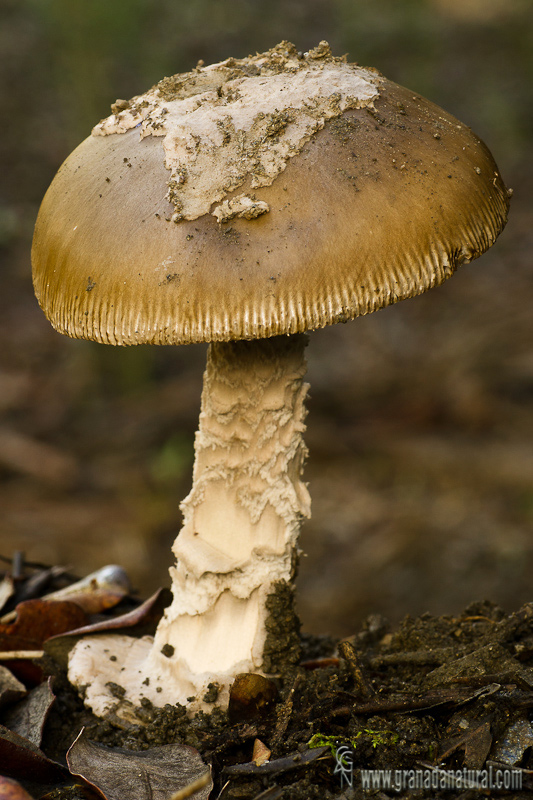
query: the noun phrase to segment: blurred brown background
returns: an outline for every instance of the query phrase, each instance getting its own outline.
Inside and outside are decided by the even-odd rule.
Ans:
[[[71,565],[81,575],[111,561],[125,565],[143,596],[167,581],[171,542],[180,525],[179,502],[189,489],[205,347],[115,348],[66,339],[52,330],[34,301],[30,271],[30,240],[39,203],[60,162],[109,110],[109,103],[144,91],[163,76],[191,69],[201,57],[206,63],[264,50],[287,38],[304,51],[327,38],[335,53],[380,69],[388,77],[426,95],[470,125],[489,145],[514,196],[509,225],[491,252],[461,270],[443,287],[365,318],[313,333],[308,353],[311,388],[307,441],[311,450],[306,473],[313,499],[313,518],[304,528],[298,604],[307,630],[349,634],[367,613],[377,610],[395,620],[407,613],[453,613],[474,599],[490,598],[510,610],[530,598],[533,569],[533,225],[533,5],[529,0],[190,0],[0,0],[0,553],[7,556],[22,548],[30,560]]]

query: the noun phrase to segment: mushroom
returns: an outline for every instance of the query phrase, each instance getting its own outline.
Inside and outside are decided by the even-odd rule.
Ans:
[[[97,715],[148,699],[157,705],[188,701],[190,710],[206,706],[207,698],[223,706],[236,673],[272,674],[298,659],[298,627],[292,604],[300,522],[310,514],[309,494],[301,476],[305,455],[305,331],[363,315],[436,286],[493,244],[505,223],[510,198],[489,151],[470,129],[426,99],[385,79],[380,73],[333,57],[326,42],[303,55],[285,41],[266,53],[207,66],[164,79],[145,94],[119,103],[63,164],[43,200],[36,225],[32,252],[36,298],[54,327],[64,334],[114,345],[210,343],[203,390],[192,489],[182,505],[184,524],[173,548],[178,563],[171,569],[173,600],[152,639],[102,635],[82,639],[70,654],[69,676]]]

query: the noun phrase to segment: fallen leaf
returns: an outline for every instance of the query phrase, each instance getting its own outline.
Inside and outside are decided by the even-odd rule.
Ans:
[[[72,774],[81,777],[91,786],[97,789],[105,800],[167,800],[172,794],[185,787],[205,773],[207,769],[199,754],[194,748],[178,744],[171,744],[138,751],[107,747],[90,741],[82,731],[67,753],[67,763]],[[214,784],[210,780],[208,785],[195,795],[195,800],[207,800]]]
[[[493,740],[490,722],[487,720],[476,729],[465,743],[465,759],[464,764],[469,769],[481,769],[483,766],[490,752]]]
[[[68,600],[77,604],[88,614],[94,614],[113,607],[131,591],[130,582],[124,569],[117,565],[107,565],[82,579],[64,588],[48,594],[43,599],[56,601],[63,600]]]
[[[166,607],[172,602],[172,595],[169,589],[162,588],[142,604],[133,610],[125,614],[83,627],[72,632],[78,634],[90,634],[110,630],[118,630],[124,628],[135,628],[138,635],[153,635]]]
[[[445,761],[459,750],[464,751],[464,766],[469,769],[481,769],[483,766],[492,746],[492,737],[490,720],[487,719],[472,728],[468,728],[464,734],[458,737],[448,745],[443,753],[439,755],[439,763]]]
[[[0,662],[13,673],[14,676],[28,689],[40,685],[43,680],[43,672],[38,660],[43,657],[43,651],[0,651]],[[32,653],[31,658],[28,658],[28,653]],[[12,654],[16,656],[16,658],[12,658]]]
[[[26,792],[18,782],[12,779],[0,775],[0,800],[33,800],[32,796]]]
[[[26,695],[26,687],[19,681],[17,679],[10,670],[5,667],[0,665],[0,708],[3,708],[19,700]]]
[[[55,783],[64,779],[67,773],[61,765],[47,758],[38,748],[25,738],[9,730],[4,726],[0,724],[0,762],[2,771],[6,777],[19,778],[45,784]]]
[[[0,610],[4,607],[7,601],[11,598],[14,593],[14,581],[10,575],[5,575],[0,584]]]
[[[164,588],[159,590],[141,605],[132,611],[117,617],[97,623],[81,627],[64,634],[60,634],[50,638],[45,645],[45,652],[58,663],[66,669],[68,662],[68,655],[73,646],[82,636],[100,632],[127,629],[140,636],[145,635],[153,635],[165,609],[172,602],[172,595],[169,589]]]
[[[48,568],[40,568],[32,574],[25,577],[20,577],[14,584],[15,594],[10,600],[9,605],[12,609],[19,603],[28,600],[42,597],[44,592],[50,583],[65,574],[67,570],[66,567],[55,566]],[[12,622],[16,617],[16,611],[13,610],[3,615],[0,621],[2,624]],[[23,562],[21,569],[22,571],[25,566]]]
[[[52,679],[50,677],[47,682],[43,683],[30,691],[24,699],[19,702],[6,712],[3,717],[4,724],[12,731],[22,736],[36,746],[40,748],[43,729],[50,710],[55,700],[55,696],[52,691],[51,686]]]
[[[87,616],[79,606],[69,601],[50,601],[39,599],[32,599],[18,604],[16,608],[16,620],[12,623],[0,625],[0,650],[4,651],[21,650],[35,650],[40,649],[45,641],[52,636],[57,635],[81,626],[87,622]]]

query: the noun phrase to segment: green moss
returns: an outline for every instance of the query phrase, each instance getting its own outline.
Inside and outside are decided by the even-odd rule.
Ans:
[[[354,750],[357,746],[357,740],[364,736],[370,740],[371,746],[375,749],[380,746],[391,746],[396,744],[399,737],[397,733],[387,730],[376,730],[365,728],[356,733],[354,737],[342,737],[334,735],[327,735],[319,733],[314,734],[308,743],[310,748],[316,748],[326,746],[330,748],[332,754],[335,755],[338,749],[342,745],[350,745]]]

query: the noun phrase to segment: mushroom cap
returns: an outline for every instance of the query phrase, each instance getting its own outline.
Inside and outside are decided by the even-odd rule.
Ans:
[[[300,332],[353,318],[420,293],[450,277],[460,264],[476,258],[492,245],[506,223],[509,197],[489,150],[470,129],[429,101],[371,71],[332,57],[324,43],[303,58],[290,43],[283,43],[267,53],[237,61],[233,59],[165,80],[131,102],[117,101],[113,112],[64,162],[45,196],[37,220],[32,251],[35,293],[52,326],[64,334],[111,344],[172,344],[258,338]]]

